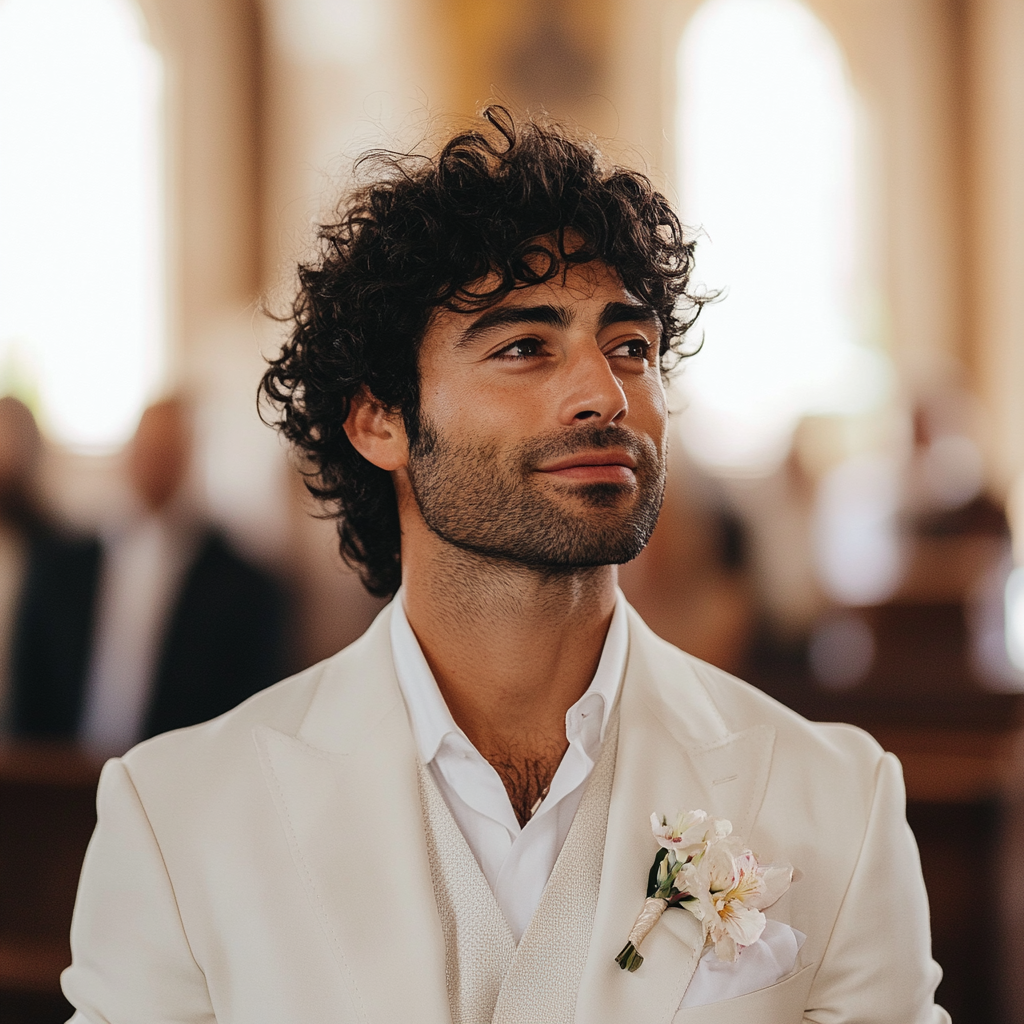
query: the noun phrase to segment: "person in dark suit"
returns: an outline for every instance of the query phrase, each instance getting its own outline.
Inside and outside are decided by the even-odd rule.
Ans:
[[[51,538],[37,546],[28,569],[13,645],[13,732],[23,736],[78,739],[106,753],[119,753],[140,739],[217,716],[282,676],[285,601],[280,586],[269,574],[245,561],[218,532],[183,513],[178,497],[190,460],[190,436],[184,404],[172,399],[153,405],[145,412],[129,452],[128,475],[140,507],[129,525],[102,538]]]
[[[10,658],[15,619],[31,551],[49,534],[50,524],[37,494],[37,477],[42,448],[42,439],[32,412],[25,403],[11,394],[0,397],[0,734],[7,732],[9,722]]]

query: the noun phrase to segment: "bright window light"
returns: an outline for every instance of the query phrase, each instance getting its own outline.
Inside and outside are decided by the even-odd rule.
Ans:
[[[162,202],[162,76],[159,56],[145,40],[138,11],[130,0],[0,0],[0,389],[17,376],[34,392],[43,426],[54,439],[79,449],[108,449],[125,441],[161,376],[164,344]]]
[[[888,365],[857,336],[858,290],[864,275],[858,238],[857,109],[842,56],[831,34],[799,0],[707,0],[690,20],[679,49],[678,161],[684,223],[704,230],[698,245],[698,277],[710,288],[725,288],[725,298],[702,313],[705,349],[686,366],[681,383],[686,395],[683,435],[695,458],[725,471],[768,472],[785,455],[796,421],[808,413],[864,413],[884,397]]]

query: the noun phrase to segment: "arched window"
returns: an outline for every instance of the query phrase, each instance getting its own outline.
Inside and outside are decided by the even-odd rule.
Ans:
[[[785,454],[795,422],[805,414],[867,411],[884,393],[887,366],[864,336],[865,270],[859,214],[857,105],[835,39],[799,0],[707,0],[690,19],[678,52],[678,164],[684,222],[705,232],[698,246],[698,275],[709,287],[725,289],[722,301],[707,308],[701,320],[706,339],[704,351],[686,367],[682,384],[687,396],[685,439],[701,462],[727,471],[768,471]]]
[[[12,376],[33,393],[44,428],[56,439],[79,449],[107,449],[124,441],[161,375],[164,349],[161,61],[144,36],[140,15],[131,0],[0,0],[0,389],[10,388]]]

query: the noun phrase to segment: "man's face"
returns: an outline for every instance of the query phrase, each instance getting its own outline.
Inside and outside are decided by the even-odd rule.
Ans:
[[[565,278],[519,290],[485,312],[465,315],[441,310],[426,332],[420,355],[421,397],[420,437],[410,448],[407,471],[412,490],[428,528],[457,548],[550,570],[626,562],[641,552],[655,526],[664,491],[666,406],[658,355],[661,328],[655,313],[625,290],[615,273],[601,263],[572,267]]]

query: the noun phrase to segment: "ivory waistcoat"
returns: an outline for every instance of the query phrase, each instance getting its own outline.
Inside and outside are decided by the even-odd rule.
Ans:
[[[427,768],[420,765],[420,789],[433,887],[446,946],[446,979],[453,1024],[573,1024],[578,987],[589,949],[599,889],[618,734],[618,713],[611,719],[603,748],[536,911],[518,946],[483,874]]]

